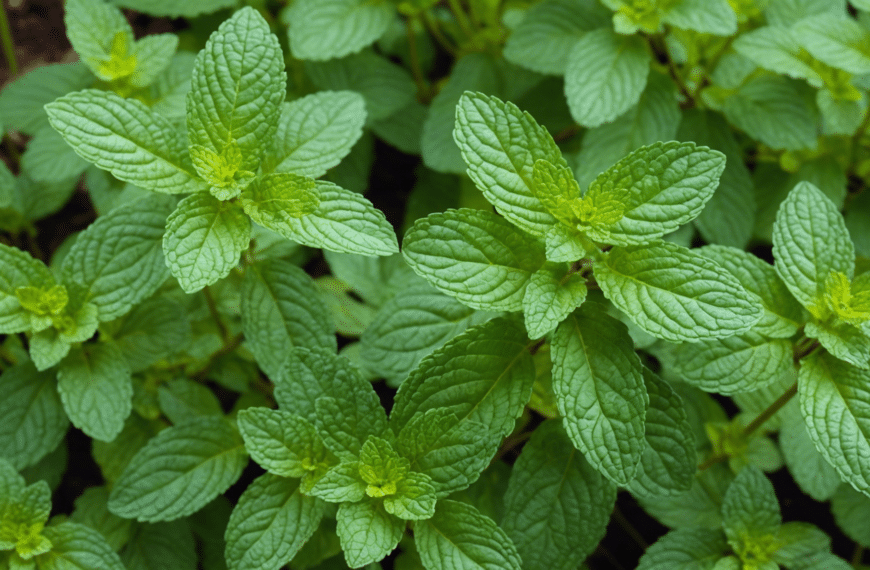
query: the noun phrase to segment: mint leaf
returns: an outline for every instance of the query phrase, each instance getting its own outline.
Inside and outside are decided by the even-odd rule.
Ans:
[[[134,39],[133,30],[121,11],[117,8],[101,0],[72,0],[65,5],[64,22],[68,39],[84,63],[101,79],[109,81],[118,78],[107,71],[106,66],[113,58],[114,45],[118,42],[132,46]],[[134,59],[130,73],[136,64]]]
[[[839,17],[829,14],[821,14],[813,17],[803,19],[793,25],[792,30],[801,41],[801,46],[817,59],[835,68],[858,74],[870,73],[870,33],[856,21],[849,17]]]
[[[270,378],[276,378],[289,350],[295,346],[336,350],[336,341],[332,325],[325,304],[317,292],[311,279],[304,271],[287,261],[277,259],[250,265],[241,284],[241,305],[242,327],[248,348],[253,354],[257,362]]]
[[[359,380],[350,392],[354,392],[349,398],[343,395],[335,397],[324,396],[315,401],[315,411],[317,415],[316,425],[327,447],[340,458],[355,458],[366,441],[372,436],[385,436],[387,432],[387,417],[373,389],[369,388],[369,382],[357,374],[354,378]]]
[[[692,251],[667,242],[661,242],[655,245],[612,249],[601,264],[595,266],[595,276],[606,297],[642,329],[657,337],[674,342],[686,341],[693,342],[715,338],[722,338],[747,331],[760,319],[762,313],[760,303],[743,289],[735,278],[721,267]]]
[[[637,570],[671,570],[677,568],[684,568],[713,569],[717,561],[723,557],[729,549],[722,531],[718,529],[700,528],[680,528],[669,532],[660,538],[645,551],[638,564]]]
[[[565,71],[565,93],[572,116],[578,123],[586,127],[595,127],[614,120],[637,103],[646,84],[651,58],[645,42],[637,36],[623,36],[605,28],[599,28],[584,35],[576,44],[570,54]]]
[[[586,0],[546,0],[529,8],[520,24],[512,32],[505,44],[504,57],[510,62],[540,73],[556,75],[564,75],[566,64],[573,48],[584,33],[609,26],[610,14],[600,4]]]
[[[88,89],[63,96],[44,106],[51,124],[82,158],[111,173],[119,179],[156,192],[174,194],[204,191],[208,187],[196,174],[190,162],[184,139],[169,121],[154,113],[137,100],[121,98],[113,93]]]
[[[507,534],[490,519],[471,506],[461,502],[450,500],[443,500],[438,502],[435,515],[431,518],[415,525],[415,542],[424,567],[430,570],[457,570],[461,568],[496,568],[508,570],[520,570],[522,562],[515,546]]]
[[[109,570],[124,570],[124,565],[99,532],[85,525],[67,521],[56,525],[47,526],[43,531],[45,538],[51,542],[52,546],[50,555],[39,561],[39,567],[48,570],[59,570],[83,568],[99,568]]]
[[[225,556],[229,570],[242,570],[255,567],[267,570],[276,570],[290,561],[318,528],[323,512],[323,503],[314,497],[306,497],[299,492],[298,482],[266,473],[253,481],[239,498],[227,525],[225,536],[226,542]]]
[[[791,475],[803,492],[819,502],[827,501],[832,498],[842,482],[836,470],[824,458],[814,445],[802,417],[794,421],[786,422],[780,430],[778,440],[785,462]],[[833,507],[836,517],[836,506]]]
[[[366,496],[366,482],[360,477],[360,463],[356,461],[347,461],[331,467],[314,482],[310,489],[305,489],[306,493],[332,503],[359,502]]]
[[[857,327],[846,323],[835,324],[810,322],[806,324],[804,332],[807,337],[817,339],[822,346],[833,356],[860,368],[870,368],[867,363],[870,358],[870,336]]]
[[[870,527],[866,526],[867,517],[870,513],[870,498],[866,495],[858,492],[848,485],[842,484],[831,497],[831,510],[838,527],[850,538],[862,546],[870,545]]]
[[[155,16],[168,16],[172,18],[184,17],[189,18],[203,14],[212,13],[225,8],[231,8],[237,5],[234,0],[200,0],[195,3],[180,3],[174,0],[111,0],[114,4],[132,9]]]
[[[94,80],[94,76],[82,62],[63,64],[53,64],[37,67],[17,77],[5,86],[0,94],[0,110],[5,128],[17,130],[33,135],[48,124],[48,118],[43,106],[64,95],[90,87]]]
[[[781,0],[777,2],[769,3],[764,9],[764,15],[771,25],[789,27],[806,17],[828,15],[842,17],[846,17],[846,2],[842,0],[831,2],[820,0]]]
[[[8,459],[16,469],[20,470],[34,464],[58,446],[66,433],[69,423],[56,389],[54,372],[38,372],[32,363],[24,362],[4,370],[0,376],[0,389],[4,395],[0,402],[0,413],[4,419],[0,426],[0,456]]]
[[[247,7],[238,11],[212,34],[202,51],[198,54],[187,99],[187,116],[188,136],[191,145],[200,145],[220,155],[230,143],[237,143],[242,154],[241,169],[254,172],[266,147],[272,140],[280,115],[280,106],[286,94],[286,77],[281,49],[277,39],[270,31],[268,24],[255,9]]]
[[[532,173],[535,161],[543,159],[557,166],[565,166],[565,161],[548,131],[537,123],[528,113],[521,112],[514,104],[478,93],[465,92],[456,108],[455,140],[468,167],[468,174],[490,203],[509,221],[521,229],[536,236],[542,236],[555,221],[535,197],[533,191]]]
[[[735,11],[727,0],[683,0],[667,7],[663,12],[662,17],[663,22],[682,29],[720,36],[729,36],[735,34],[738,30]]]
[[[166,221],[166,231],[163,241],[163,250],[169,270],[178,280],[181,287],[188,293],[193,293],[224,278],[238,263],[241,252],[249,246],[251,232],[250,222],[236,203],[221,201],[206,193],[198,193],[184,198]]]
[[[203,416],[223,416],[223,411],[217,398],[211,390],[206,386],[193,380],[185,378],[177,378],[158,386],[158,402],[161,410],[168,419],[174,423],[181,423],[191,418]]]
[[[120,349],[133,372],[141,372],[160,360],[173,355],[190,342],[191,326],[187,320],[187,314],[182,305],[165,297],[157,296],[142,302],[130,311],[123,319],[116,321],[117,327],[113,332],[113,339]]]
[[[58,184],[79,176],[89,165],[67,143],[59,132],[55,130],[49,125],[45,125],[38,130],[28,144],[27,148],[21,157],[21,172],[36,181]]]
[[[145,36],[135,42],[131,55],[135,58],[136,66],[130,78],[131,85],[138,88],[148,87],[170,64],[175,53],[179,40],[178,36],[168,33]]]
[[[771,71],[798,79],[806,79],[812,86],[821,87],[824,81],[817,71],[805,57],[801,57],[802,46],[798,36],[793,28],[777,25],[771,25],[758,28],[742,34],[735,40],[734,45],[735,50],[758,65]]]
[[[395,17],[395,10],[389,2],[367,2],[360,0],[302,0],[294,3],[287,13],[288,35],[291,50],[295,58],[306,60],[325,60],[342,57],[357,52],[376,41],[384,34]]]
[[[0,261],[5,270],[0,275],[0,331],[6,334],[28,331],[32,328],[32,312],[23,307],[17,293],[20,288],[54,286],[54,278],[49,270],[42,262],[35,259],[25,252],[17,248],[0,243]]]
[[[125,421],[132,409],[133,388],[130,369],[119,348],[112,342],[102,342],[74,348],[61,363],[58,370],[58,390],[65,409],[73,424],[95,440],[112,441],[122,429]]]
[[[443,408],[456,415],[460,422],[469,421],[485,425],[489,433],[503,438],[513,429],[515,420],[529,399],[535,376],[533,362],[528,350],[528,340],[522,325],[515,320],[500,317],[469,329],[423,359],[417,367],[399,388],[390,417],[391,426],[400,431],[416,416],[424,414],[430,409]]]
[[[346,562],[352,568],[358,568],[379,561],[395,549],[404,532],[405,522],[385,511],[383,506],[379,501],[366,500],[355,503],[342,503],[339,507],[336,518],[337,522],[337,531]]]
[[[164,430],[151,439],[132,459],[114,486],[110,495],[109,508],[116,515],[148,522],[173,520],[196,512],[225,490],[238,479],[247,461],[242,439],[234,427],[221,417],[202,417],[192,419]]]
[[[748,466],[739,472],[726,493],[722,506],[723,526],[730,545],[740,553],[742,547],[750,545],[753,541],[761,539],[764,535],[775,534],[779,529],[782,521],[779,506],[773,486],[761,470],[753,466]]]
[[[398,251],[397,241],[392,227],[387,221],[383,213],[373,207],[369,201],[357,193],[341,188],[329,182],[315,181],[314,191],[320,204],[313,212],[300,217],[282,216],[281,223],[271,224],[271,229],[300,244],[343,253],[352,253],[371,256],[389,255]]]
[[[565,429],[574,444],[594,467],[609,479],[624,486],[633,478],[644,448],[644,421],[649,401],[641,373],[642,365],[634,350],[633,342],[625,325],[606,314],[602,306],[589,301],[567,318],[556,330],[552,338],[551,357],[553,364],[553,389]]]
[[[65,258],[61,269],[65,283],[75,282],[84,287],[87,301],[98,307],[100,321],[112,320],[121,316],[143,300],[153,294],[168,276],[161,244],[167,217],[172,211],[175,202],[170,198],[153,196],[122,206],[99,218],[80,234]]]
[[[239,430],[245,442],[245,447],[255,461],[269,472],[281,477],[300,478],[327,459],[329,454],[316,430],[314,425],[298,415],[282,410],[274,410],[258,407],[241,410],[238,415]]]
[[[426,520],[434,515],[437,497],[436,490],[430,477],[424,474],[414,472],[410,472],[398,483],[396,495],[385,497],[384,506],[387,512],[403,520]]]
[[[289,173],[275,173],[261,176],[252,182],[241,195],[241,203],[245,211],[253,221],[264,227],[281,234],[290,220],[296,220],[317,210],[319,199],[315,190],[316,182],[312,179]]]
[[[542,246],[495,214],[481,210],[461,209],[431,215],[416,222],[408,231],[403,241],[403,254],[412,269],[439,289],[475,309],[516,311],[521,310],[524,291],[529,278],[544,264],[544,251]]]
[[[526,327],[530,338],[539,338],[551,331],[585,300],[587,293],[586,278],[578,273],[570,273],[568,266],[552,264],[537,271],[531,276],[523,298],[523,309]]]
[[[513,541],[523,561],[523,567],[530,570],[575,569],[595,548],[604,535],[616,497],[616,487],[604,478],[579,455],[557,420],[551,420],[538,427],[514,464],[505,498],[504,530]]]
[[[267,149],[263,167],[264,172],[288,172],[317,179],[341,161],[350,151],[362,134],[366,119],[365,101],[359,93],[348,91],[327,92],[312,94],[282,106],[273,146]]]
[[[658,143],[635,150],[595,179],[581,201],[581,207],[588,202],[590,209],[582,212],[580,229],[588,233],[595,240],[616,245],[629,245],[649,242],[677,229],[681,225],[697,217],[706,203],[711,198],[725,167],[724,154],[694,144],[673,142]],[[605,211],[615,207],[615,212]]]
[[[823,353],[816,353],[803,360],[798,377],[798,391],[801,409],[810,435],[817,449],[836,470],[845,481],[866,494],[870,493],[870,470],[863,459],[870,450],[870,419],[867,414],[869,397],[866,389],[869,373]]]

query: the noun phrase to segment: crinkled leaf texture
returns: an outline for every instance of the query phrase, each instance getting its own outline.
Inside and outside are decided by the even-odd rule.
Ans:
[[[132,459],[112,489],[108,508],[118,516],[149,522],[173,520],[196,512],[224,491],[238,479],[248,459],[242,439],[235,427],[222,417],[199,417],[165,429],[150,440]]]
[[[52,550],[46,555],[44,560],[39,559],[39,567],[48,570],[68,570],[98,568],[108,570],[124,570],[125,567],[118,555],[107,543],[104,537],[97,531],[86,525],[68,521],[55,525],[47,526],[43,531],[44,535],[52,543]]]
[[[339,537],[346,562],[350,568],[358,568],[379,561],[395,549],[404,532],[405,525],[404,521],[386,512],[382,503],[368,499],[360,502],[345,502],[340,505],[336,516],[337,524],[336,531]]]
[[[723,531],[717,529],[697,528],[682,528],[671,531],[649,547],[639,561],[637,570],[649,570],[702,569],[712,569],[715,563],[727,553],[728,547]]]
[[[361,0],[301,0],[293,3],[287,15],[290,48],[296,58],[307,60],[326,60],[343,57],[359,51],[379,39],[387,30],[395,15],[394,7],[388,2],[373,2]]]

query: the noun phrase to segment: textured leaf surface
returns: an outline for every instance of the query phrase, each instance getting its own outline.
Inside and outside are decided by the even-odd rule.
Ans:
[[[627,329],[623,324],[606,314],[602,305],[586,303],[556,328],[551,345],[551,357],[553,364],[553,392],[568,435],[587,460],[606,477],[618,484],[625,485],[633,478],[645,446],[644,435],[644,422],[649,401],[641,373],[642,367]]]
[[[286,91],[286,75],[284,71],[283,55],[276,36],[271,33],[268,24],[255,9],[247,7],[238,11],[212,34],[202,51],[197,56],[187,100],[187,121],[189,142],[209,149],[220,155],[231,142],[239,145],[242,156],[241,169],[255,171],[263,152],[274,136]]]
[[[310,348],[327,348],[335,351],[336,343],[333,328],[326,306],[318,294],[310,277],[292,263],[282,260],[271,260],[250,266],[245,274],[241,291],[241,304],[242,326],[248,346],[258,363],[270,378],[275,378],[290,349],[295,346]]]
[[[622,36],[604,27],[585,34],[577,43],[570,54],[565,71],[565,93],[572,116],[580,124],[587,127],[595,127],[615,119],[637,103],[646,84],[651,57],[645,44],[638,36]]]
[[[222,202],[207,193],[197,193],[183,199],[167,220],[163,244],[163,252],[170,271],[187,293],[193,293],[224,278],[238,263],[241,252],[249,246],[251,232],[250,221],[237,204],[230,202]]]
[[[52,543],[51,553],[46,556],[45,563],[40,559],[40,567],[49,570],[84,570],[94,568],[99,568],[107,570],[125,570],[124,564],[99,532],[85,525],[67,521],[59,524],[46,527],[43,531],[44,536]]]
[[[174,207],[174,200],[162,197],[148,197],[116,209],[100,218],[79,235],[63,262],[62,271],[66,282],[76,282],[85,287],[87,300],[98,307],[100,320],[112,320],[124,314],[137,304],[154,293],[168,276],[162,248],[162,241],[166,219]]]
[[[169,121],[151,111],[137,100],[122,98],[109,91],[85,90],[64,95],[45,106],[51,124],[82,158],[111,173],[119,179],[153,191],[172,194],[205,191],[208,187],[196,174],[190,162],[185,142]]]
[[[299,416],[283,410],[276,410],[260,407],[253,407],[240,411],[238,417],[239,430],[245,442],[245,446],[252,458],[262,467],[276,476],[300,478],[307,473],[306,465],[314,465],[323,457],[325,449],[312,423]]]
[[[515,546],[506,533],[487,517],[468,504],[450,500],[443,500],[438,503],[435,515],[431,519],[415,524],[415,540],[418,551],[425,567],[432,570],[471,570],[483,569],[520,570],[522,562]]]
[[[327,92],[315,93],[283,105],[275,136],[274,146],[268,149],[264,162],[264,171],[288,172],[318,179],[348,154],[361,135],[366,119],[365,101],[360,94],[350,91]]]
[[[557,420],[552,420],[537,428],[514,465],[505,498],[504,530],[513,541],[523,561],[523,568],[530,570],[574,570],[595,548],[604,535],[616,498],[616,487],[589,465],[577,451]]]
[[[531,277],[525,291],[523,299],[523,309],[526,327],[530,338],[539,338],[551,331],[585,300],[587,293],[586,278],[578,273],[569,274],[567,268],[563,265],[555,267],[546,267],[535,272]]]
[[[686,341],[693,342],[714,338],[721,338],[744,332],[758,321],[762,313],[760,303],[743,289],[735,278],[719,266],[696,253],[671,243],[663,242],[655,245],[612,249],[602,264],[595,267],[595,276],[606,297],[641,328],[653,335],[673,342]]]
[[[264,175],[254,180],[241,194],[240,200],[245,212],[258,224],[279,234],[283,232],[287,226],[302,217],[316,212],[319,204],[319,199],[315,190],[316,182],[309,178],[290,173],[274,173]]]
[[[358,0],[302,0],[293,4],[287,17],[289,23],[288,36],[294,57],[305,60],[325,60],[342,57],[357,52],[379,39],[387,29],[395,16],[394,8],[387,2],[369,2]]]
[[[870,543],[870,527],[866,524],[870,513],[870,497],[856,491],[848,485],[841,485],[832,498],[831,509],[838,526],[848,536],[857,543],[866,548]]]
[[[323,504],[318,498],[302,496],[298,488],[298,482],[267,473],[254,480],[240,497],[227,525],[225,556],[229,570],[245,570],[253,568],[268,570],[276,570],[292,559],[317,528],[323,513]]]
[[[475,309],[517,311],[522,309],[523,294],[528,280],[544,263],[544,250],[541,244],[532,240],[503,219],[492,213],[480,210],[462,209],[431,215],[416,222],[408,231],[403,241],[403,253],[412,269],[442,291]]]
[[[801,44],[813,57],[833,67],[855,74],[863,74],[870,73],[870,33],[853,18],[841,18],[827,14],[801,20],[792,27],[793,33],[800,38]]]
[[[110,510],[116,515],[148,522],[173,520],[197,512],[237,480],[247,462],[247,456],[242,439],[236,429],[221,417],[202,417],[165,429],[152,439],[135,455],[113,487],[109,503]]]
[[[678,568],[689,570],[712,570],[717,561],[725,555],[728,549],[728,545],[722,531],[704,528],[684,528],[671,531],[650,546],[639,560],[637,570],[673,570]]]
[[[184,17],[192,17],[217,11],[221,9],[234,7],[238,4],[233,0],[200,0],[194,3],[180,3],[175,0],[111,0],[114,4],[132,9],[156,16],[168,16],[173,18]]]
[[[106,62],[112,59],[113,45],[118,34],[125,43],[133,41],[133,30],[120,10],[104,2],[89,0],[72,0],[65,4],[64,22],[67,35],[73,48],[85,63],[98,75]],[[114,79],[110,75],[101,78],[107,80]]]
[[[352,568],[357,568],[379,561],[395,549],[404,532],[405,522],[386,512],[382,504],[366,500],[358,503],[342,503],[339,507],[337,515],[337,531],[347,564]]]
[[[485,196],[507,220],[533,235],[542,236],[555,220],[534,196],[532,189],[532,174],[535,161],[543,159],[557,166],[565,166],[565,161],[550,134],[527,113],[522,112],[514,105],[480,93],[467,93],[462,96],[456,109],[456,123],[454,137],[468,168],[468,174]]]
[[[817,501],[822,502],[829,500],[833,495],[842,482],[837,472],[815,447],[802,418],[784,424],[779,433],[778,441],[786,464],[790,473],[803,492]]]
[[[721,36],[730,36],[737,32],[737,20],[735,12],[727,0],[683,0],[683,1],[670,6],[665,11],[662,18],[664,22],[682,29]]]
[[[773,486],[761,470],[754,466],[746,466],[737,476],[728,488],[722,504],[723,526],[730,544],[735,548],[741,543],[750,541],[755,537],[761,538],[765,534],[777,533],[781,523],[781,516],[778,502]]]
[[[0,330],[7,334],[26,331],[31,329],[31,313],[22,306],[17,294],[18,289],[24,287],[34,287],[40,289],[53,286],[55,281],[51,273],[43,263],[18,248],[0,244],[0,262],[5,270],[0,275]]]
[[[58,390],[65,409],[73,424],[89,436],[102,441],[111,441],[121,432],[125,421],[132,409],[133,386],[131,380],[131,371],[118,346],[110,341],[96,344],[77,347],[62,361],[58,370]]]
[[[51,64],[34,68],[7,84],[0,95],[0,114],[7,129],[19,130],[27,134],[34,134],[41,128],[48,125],[48,118],[43,106],[66,94],[84,89],[93,84],[94,76],[82,62],[62,64]]]

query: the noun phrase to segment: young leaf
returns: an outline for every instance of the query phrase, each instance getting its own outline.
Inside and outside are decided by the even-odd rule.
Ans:
[[[299,490],[297,481],[267,473],[254,480],[240,497],[230,517],[225,533],[226,543],[225,556],[229,570],[246,570],[253,568],[268,570],[276,570],[289,562],[317,529],[323,514],[323,504],[319,499],[302,495]]]
[[[728,337],[748,330],[762,317],[762,308],[756,297],[747,293],[730,273],[697,253],[668,242],[661,242],[655,245],[612,249],[601,264],[595,266],[595,276],[606,297],[642,329],[657,337],[673,342],[687,341],[694,342],[707,339]]]
[[[460,209],[431,215],[416,222],[407,232],[403,242],[403,254],[412,269],[442,291],[475,309],[516,311],[521,310],[524,291],[529,278],[544,264],[544,247],[493,213],[480,210]]]
[[[115,484],[110,495],[109,508],[116,515],[148,522],[173,520],[196,512],[225,490],[238,479],[247,461],[244,444],[237,430],[222,417],[200,417],[163,430],[138,451]]]
[[[387,29],[395,17],[395,10],[389,2],[368,2],[361,0],[301,0],[292,5],[287,14],[289,44],[294,57],[305,60],[326,60],[343,57],[361,50],[379,39]]]
[[[584,35],[576,44],[570,54],[565,72],[565,93],[572,116],[580,124],[586,127],[595,127],[614,120],[637,103],[646,84],[651,58],[647,45],[640,37],[620,35],[607,28],[599,28]]]
[[[615,483],[625,485],[633,478],[644,448],[644,422],[649,400],[641,374],[642,366],[625,325],[606,314],[602,306],[594,303],[585,303],[557,328],[552,338],[551,357],[553,364],[553,389],[564,426],[570,438],[593,467]]]
[[[150,85],[171,63],[179,41],[178,35],[169,33],[145,36],[134,42],[132,55],[135,59],[136,66],[130,78],[130,83],[133,87],[144,88]]]
[[[257,463],[272,474],[282,477],[300,478],[320,464],[329,459],[329,454],[316,430],[315,426],[302,417],[283,410],[273,410],[266,408],[254,407],[240,411],[238,415],[239,430],[245,442],[246,449]]]
[[[531,276],[523,298],[523,309],[526,327],[530,338],[539,338],[551,331],[585,300],[587,293],[586,278],[578,273],[569,273],[568,266],[552,264],[540,269]]]
[[[328,502],[335,503],[357,502],[366,497],[366,482],[360,477],[360,463],[356,461],[348,461],[334,465],[313,482],[309,490],[303,481],[303,492]]]
[[[125,421],[132,409],[133,388],[130,368],[117,345],[109,341],[74,348],[60,364],[57,375],[58,381],[57,388],[65,409],[73,424],[95,440],[112,441],[122,429]]]
[[[384,506],[387,512],[403,520],[424,520],[430,518],[434,515],[437,498],[436,488],[430,477],[424,474],[410,471],[398,484],[396,494],[384,498]]]
[[[779,505],[773,486],[761,470],[753,466],[746,466],[737,476],[728,488],[722,505],[723,525],[729,543],[740,555],[745,548],[750,548],[753,542],[762,540],[764,536],[777,533],[782,522]]]
[[[846,323],[837,324],[808,322],[804,330],[806,337],[817,339],[822,346],[833,356],[859,368],[868,368],[870,357],[870,336],[857,327]]]
[[[669,532],[649,547],[640,559],[636,570],[672,570],[676,568],[713,568],[716,562],[724,556],[729,549],[723,532],[719,529],[699,528],[681,528]]]
[[[73,48],[85,64],[102,79],[107,80],[117,79],[111,74],[107,74],[104,68],[113,58],[114,46],[119,42],[132,45],[134,38],[133,30],[121,11],[116,7],[102,0],[72,0],[65,4],[64,22],[67,35]],[[136,63],[134,59],[133,70]]]
[[[286,172],[317,179],[341,161],[348,153],[361,136],[366,119],[365,101],[360,94],[352,91],[326,92],[315,93],[283,105],[275,136],[274,146],[267,148],[263,166],[264,172]]]
[[[224,278],[238,263],[241,252],[249,246],[251,233],[250,222],[236,203],[221,201],[206,193],[196,193],[182,200],[166,222],[166,232],[163,239],[163,250],[170,272],[178,279],[181,286],[187,293],[193,293]]]
[[[257,11],[249,6],[238,11],[212,34],[202,51],[198,54],[187,99],[187,113],[188,136],[191,145],[200,145],[220,155],[230,143],[237,143],[242,155],[241,170],[255,171],[267,146],[272,140],[280,115],[280,106],[286,94],[286,79],[281,48],[276,37],[270,32],[269,25]]]
[[[82,158],[111,173],[119,179],[156,192],[173,194],[207,191],[207,185],[196,174],[190,162],[185,142],[171,123],[135,99],[124,99],[110,92],[89,89],[65,95],[44,106],[51,124]]]
[[[574,570],[595,548],[604,535],[616,497],[616,487],[588,464],[576,450],[557,420],[549,420],[537,428],[514,465],[505,497],[504,531],[513,541],[523,561],[523,568],[530,570]]]
[[[485,196],[507,220],[535,236],[542,236],[554,222],[553,217],[535,197],[532,191],[532,175],[534,164],[539,158],[558,166],[566,166],[565,161],[548,131],[537,123],[528,113],[520,111],[514,104],[478,93],[465,92],[456,108],[455,140],[468,167],[468,174]]]
[[[815,186],[805,181],[795,186],[780,206],[773,232],[773,252],[777,272],[793,295],[806,308],[812,310],[822,299],[826,280],[831,272],[841,272],[851,280],[854,270],[855,251],[842,217],[833,203]]]
[[[47,570],[63,570],[71,568],[99,568],[107,570],[124,570],[125,568],[117,553],[113,551],[99,532],[85,525],[67,521],[56,525],[47,526],[43,531],[45,536],[52,544],[50,555],[46,557],[45,562],[40,559],[39,566]]]
[[[241,306],[242,328],[249,349],[264,372],[273,379],[277,376],[289,350],[295,346],[336,350],[336,341],[332,325],[325,304],[317,292],[311,279],[304,271],[287,261],[276,259],[251,265],[246,272],[241,287]]]
[[[30,287],[40,288],[53,286],[55,281],[53,276],[44,264],[18,248],[0,244],[0,262],[5,270],[0,275],[0,331],[6,334],[21,332],[30,330],[32,326],[32,312],[23,307],[17,293],[19,289]]]
[[[101,217],[78,236],[65,258],[61,269],[65,283],[75,282],[84,287],[87,301],[98,307],[100,321],[112,320],[121,316],[143,300],[153,294],[165,281],[168,275],[161,244],[167,217],[175,206],[174,200],[168,197],[151,196],[120,207]]]
[[[395,549],[404,532],[405,525],[404,521],[386,512],[380,501],[366,500],[360,502],[352,503],[345,502],[340,505],[336,516],[337,524],[336,531],[340,539],[346,562],[350,568],[358,568],[379,561]]]
[[[438,502],[435,515],[431,518],[415,525],[415,542],[424,567],[428,570],[457,570],[461,568],[497,568],[505,570],[520,570],[522,562],[515,546],[507,534],[490,519],[471,506],[461,502],[450,500],[443,500]]]

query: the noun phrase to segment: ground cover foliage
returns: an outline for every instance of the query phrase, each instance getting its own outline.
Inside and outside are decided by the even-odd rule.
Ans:
[[[0,93],[5,165],[0,170],[0,567],[12,570],[121,569],[239,570],[365,568],[445,570],[486,569],[796,570],[866,568],[864,548],[870,548],[870,149],[870,2],[861,0],[251,0],[66,0],[64,26],[79,62],[39,66],[10,80]],[[46,220],[72,206],[86,213],[46,249]],[[175,32],[143,35],[129,23],[138,14],[165,20]]]

